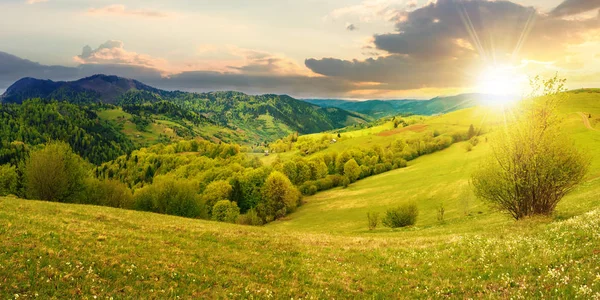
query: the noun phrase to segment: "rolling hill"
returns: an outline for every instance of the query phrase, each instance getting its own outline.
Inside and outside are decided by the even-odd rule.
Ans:
[[[127,136],[129,140],[139,147],[158,143],[199,137],[216,142],[232,142],[250,145],[257,145],[269,142],[297,132],[301,134],[314,133],[366,122],[370,119],[363,115],[338,108],[330,107],[325,108],[304,102],[285,95],[249,95],[237,92],[192,93],[177,91],[167,91],[154,88],[135,80],[115,76],[96,75],[69,82],[24,78],[14,83],[0,98],[2,109],[7,111],[2,120],[4,124],[13,123],[21,117],[19,106],[31,99],[42,99],[36,105],[42,110],[47,110],[40,106],[66,106],[64,103],[81,106],[78,110],[86,111],[80,116],[89,116],[90,122],[97,119],[103,122],[107,122]],[[52,132],[37,134],[46,130],[35,126],[43,126],[44,120],[37,120],[28,131],[35,134],[21,134],[18,140],[27,144],[31,143],[36,144],[58,136]],[[55,111],[61,119],[69,120],[64,109],[59,109]],[[7,127],[0,130],[14,133],[14,128]],[[1,140],[7,143],[12,142],[12,138],[5,137]],[[51,104],[55,101],[64,104]]]
[[[360,180],[345,189],[337,188],[305,198],[305,204],[287,217],[263,227],[250,227],[102,207],[29,201],[12,198],[0,198],[0,278],[0,297],[5,298],[36,296],[44,297],[157,298],[454,298],[534,298],[593,299],[600,296],[600,198],[600,152],[600,134],[593,129],[600,125],[600,103],[597,93],[576,93],[560,108],[565,130],[570,134],[579,148],[589,150],[592,163],[584,183],[560,203],[554,215],[515,221],[508,216],[491,209],[473,195],[469,182],[470,174],[490,152],[489,135],[480,136],[481,142],[469,152],[463,147],[466,142],[455,144],[444,150],[417,158],[407,167]],[[430,130],[449,128],[467,128],[471,123],[486,128],[497,126],[504,116],[496,108],[474,107],[438,116],[415,119],[426,127],[420,133],[410,124],[405,131],[395,130],[391,124],[356,131],[324,151],[407,137]],[[399,229],[378,228],[367,230],[366,212],[379,212],[406,202],[416,202],[420,212],[416,226]],[[437,218],[441,206],[446,209],[443,221]]]
[[[499,100],[500,96],[480,94],[462,94],[460,95],[445,97],[438,97],[427,100],[416,100],[412,99],[400,100],[375,100],[357,101],[330,99],[305,99],[304,101],[324,107],[335,107],[350,111],[356,112],[378,118],[395,115],[402,114],[431,115],[446,113],[483,104],[489,101],[494,101]]]

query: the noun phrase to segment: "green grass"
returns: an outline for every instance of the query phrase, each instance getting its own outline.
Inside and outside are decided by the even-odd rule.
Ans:
[[[44,298],[200,298],[408,298],[600,298],[600,171],[600,133],[584,127],[578,110],[600,115],[600,98],[588,93],[578,93],[562,109],[565,119],[564,128],[580,148],[589,149],[592,160],[591,170],[584,183],[562,201],[552,217],[526,219],[518,222],[489,208],[474,197],[468,182],[471,172],[491,150],[485,139],[469,153],[460,142],[447,149],[412,161],[408,167],[358,181],[347,188],[327,191],[305,199],[306,203],[286,219],[261,227],[249,227],[93,206],[71,205],[0,197],[0,299],[37,297]],[[405,202],[415,202],[421,211],[416,225],[408,228],[367,230],[367,211],[381,212]],[[499,116],[472,109],[428,119],[430,126],[466,126],[475,121],[498,125]],[[437,209],[442,202],[446,210],[444,223],[437,220]]]

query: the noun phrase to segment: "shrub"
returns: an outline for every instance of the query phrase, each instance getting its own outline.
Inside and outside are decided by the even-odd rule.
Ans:
[[[342,176],[341,181],[341,185],[344,187],[342,188],[346,188],[350,185],[350,181],[347,176]]]
[[[204,203],[196,193],[197,187],[192,183],[185,180],[171,178],[157,177],[153,184],[145,187],[136,191],[134,195],[134,205],[135,209],[165,214],[194,218],[207,218],[208,216],[206,207]]]
[[[387,227],[394,228],[409,226],[414,225],[416,221],[418,214],[418,209],[415,203],[411,203],[409,204],[405,204],[395,208],[387,210],[385,216],[382,220],[383,225]]]
[[[375,230],[379,222],[379,213],[375,213],[369,212],[367,214],[368,226],[369,230]]]
[[[212,220],[218,221],[222,222],[235,223],[238,218],[240,214],[240,210],[236,203],[228,200],[220,200],[213,206],[212,211]]]
[[[470,143],[465,143],[464,146],[465,150],[468,152],[472,151],[473,147],[474,146]]]
[[[15,167],[7,164],[0,166],[0,196],[4,196],[13,194],[17,194],[18,182],[18,175]]]
[[[92,179],[87,182],[86,186],[87,190],[86,197],[80,203],[99,205],[118,208],[133,209],[134,207],[132,191],[126,186],[128,185],[116,180],[106,179],[104,180]]]
[[[444,222],[445,207],[444,206],[442,202],[438,208],[437,213],[437,220],[440,222]]]
[[[255,209],[249,209],[246,214],[239,215],[236,221],[237,224],[244,225],[259,226],[263,225],[263,223],[262,219],[258,216],[258,214]]]
[[[300,192],[304,195],[313,195],[317,193],[318,189],[318,188],[315,181],[310,181],[306,182],[299,187]]]
[[[501,130],[492,146],[492,156],[471,176],[476,196],[487,201],[493,206],[508,213],[517,220],[530,215],[547,215],[551,213],[562,198],[584,179],[589,163],[588,158],[580,152],[560,128],[560,118],[555,111],[562,99],[563,82],[556,77],[533,88],[544,89],[545,96],[526,99],[523,103],[524,107],[515,115],[515,119],[506,130]]]
[[[32,152],[26,160],[24,170],[24,183],[26,196],[30,199],[35,199],[62,202],[75,202],[79,201],[85,186],[84,182],[88,175],[85,162],[71,150],[70,146],[63,142],[50,142],[43,149]]]

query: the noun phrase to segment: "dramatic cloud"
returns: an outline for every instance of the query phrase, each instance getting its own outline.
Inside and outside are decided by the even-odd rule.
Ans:
[[[75,61],[81,64],[117,64],[137,66],[152,68],[165,68],[167,62],[162,59],[154,58],[148,55],[135,53],[124,49],[124,43],[120,41],[111,40],[101,44],[98,48],[93,49],[89,46],[85,46],[82,51],[81,55],[74,57]]]
[[[472,83],[473,79],[486,65],[497,64],[520,65],[523,60],[554,62],[572,68],[581,66],[580,61],[571,55],[571,46],[588,42],[591,33],[600,29],[600,18],[565,20],[537,11],[533,8],[524,6],[507,1],[488,1],[438,0],[408,13],[396,22],[396,32],[377,35],[373,39],[374,49],[386,52],[377,58],[362,60],[342,60],[333,58],[315,59],[307,59],[305,63],[307,67],[316,73],[326,76],[349,80],[356,82],[378,82],[377,89],[404,89],[430,87],[464,87]]]
[[[100,8],[90,8],[88,11],[89,14],[98,15],[109,15],[132,16],[158,18],[168,17],[170,15],[160,11],[150,10],[135,10],[129,9],[124,5],[116,4]],[[32,0],[35,1],[40,1],[38,0]]]
[[[565,16],[574,15],[600,8],[600,0],[565,0],[551,12],[552,15],[562,17],[560,16]]]

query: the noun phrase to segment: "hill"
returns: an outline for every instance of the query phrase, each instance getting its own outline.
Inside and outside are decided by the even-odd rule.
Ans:
[[[235,92],[190,93],[178,91],[167,91],[154,88],[135,80],[105,75],[96,75],[69,82],[24,78],[14,83],[0,98],[2,109],[8,112],[2,116],[3,131],[13,132],[2,137],[3,143],[21,142],[33,145],[62,136],[54,132],[49,132],[50,128],[39,128],[47,120],[31,123],[32,127],[24,131],[35,133],[15,135],[14,128],[5,125],[19,119],[24,112],[19,106],[31,99],[42,99],[33,106],[40,110],[46,110],[45,105],[63,106],[70,104],[80,107],[70,109],[88,111],[80,117],[90,116],[86,122],[100,121],[105,125],[126,135],[128,144],[135,144],[138,148],[158,143],[194,138],[201,138],[217,142],[233,142],[253,146],[269,142],[296,132],[302,134],[319,132],[367,122],[368,118],[362,115],[337,108],[325,108],[304,102],[285,95],[251,95]],[[65,111],[60,109],[55,113],[63,120],[69,121]],[[129,145],[120,148],[131,149]],[[77,148],[72,141],[70,146]],[[38,132],[46,132],[39,136]],[[56,101],[62,104],[52,104]],[[95,163],[100,160],[92,159]]]
[[[600,153],[591,150],[592,165],[585,182],[561,202],[553,216],[533,218],[516,222],[509,217],[491,209],[473,196],[468,182],[471,172],[491,150],[485,134],[471,151],[466,151],[462,142],[444,150],[414,159],[407,167],[360,180],[345,189],[338,188],[305,198],[305,204],[284,219],[262,227],[250,227],[102,207],[30,201],[0,197],[0,232],[4,238],[0,242],[0,298],[37,295],[42,297],[159,298],[193,297],[218,298],[481,298],[592,298],[600,296],[600,252],[600,198]],[[592,150],[600,147],[600,135],[586,126],[598,127],[600,110],[597,94],[577,93],[561,109],[566,129],[579,147]],[[496,127],[503,114],[492,108],[476,107],[434,117],[418,117],[427,130],[468,127],[470,123],[485,124],[484,128]],[[367,230],[366,212],[380,212],[405,202],[416,202],[420,212],[416,226],[402,229],[378,228],[372,231]],[[377,128],[360,129],[323,151],[387,139],[423,134],[412,130],[397,131],[387,123]],[[445,207],[444,221],[438,220],[438,210]],[[392,135],[379,135],[392,131]]]
[[[136,80],[123,78],[115,76],[99,75],[95,75],[75,81],[68,82],[62,81],[41,80],[28,77],[20,79],[8,88],[0,98],[0,102],[7,103],[21,103],[26,100],[34,98],[49,99],[74,103],[83,103],[100,102],[112,104],[116,104],[120,96],[131,90],[135,90],[146,91],[154,93],[162,93],[163,91],[151,87]]]
[[[305,99],[305,101],[324,107],[335,107],[356,112],[378,118],[383,117],[402,114],[431,115],[446,113],[483,104],[489,101],[493,101],[498,100],[499,96],[480,94],[463,94],[459,95],[446,97],[438,97],[427,100],[416,100],[412,99],[402,100],[375,100],[357,101],[330,99]]]

